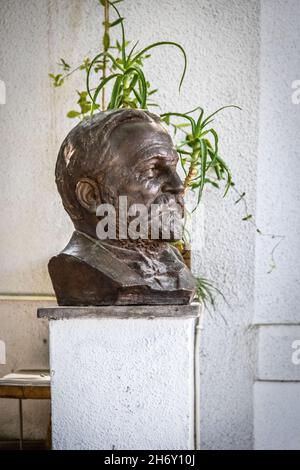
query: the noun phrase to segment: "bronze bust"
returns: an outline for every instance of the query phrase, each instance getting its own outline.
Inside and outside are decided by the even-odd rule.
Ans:
[[[79,123],[66,137],[59,152],[56,167],[56,182],[65,209],[72,219],[75,229],[70,241],[62,252],[49,261],[49,271],[59,305],[96,305],[189,304],[193,298],[195,291],[195,281],[177,249],[169,243],[176,238],[172,225],[167,239],[161,237],[161,230],[154,240],[149,229],[144,227],[144,238],[130,236],[120,222],[120,202],[125,196],[128,207],[141,206],[146,207],[148,220],[151,220],[150,205],[169,207],[172,202],[183,210],[183,185],[176,171],[178,157],[170,137],[160,122],[159,117],[147,111],[128,109],[101,112]],[[103,204],[116,209],[115,236],[100,239],[98,234],[99,220],[98,208]]]

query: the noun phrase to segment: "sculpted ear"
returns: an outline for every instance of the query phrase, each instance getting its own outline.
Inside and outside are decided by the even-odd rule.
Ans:
[[[76,187],[76,195],[77,199],[81,205],[84,208],[91,213],[96,213],[97,206],[101,203],[100,195],[99,190],[97,184],[92,180],[88,178],[85,178],[78,181]]]

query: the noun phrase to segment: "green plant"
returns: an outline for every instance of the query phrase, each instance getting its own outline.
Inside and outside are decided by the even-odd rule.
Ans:
[[[256,223],[255,218],[249,211],[245,192],[240,192],[233,184],[233,189],[239,198],[235,201],[235,205],[236,204],[242,203],[244,208],[244,215],[242,218],[243,221],[247,221],[252,225],[259,236],[268,238],[274,241],[274,243],[270,253],[270,261],[269,270],[266,272],[269,274],[273,272],[276,268],[277,264],[276,265],[275,253],[279,246],[286,237],[283,235],[271,233],[266,233],[259,229]]]
[[[123,19],[113,1],[108,3],[115,11],[118,16],[115,24],[120,24],[122,36],[121,43],[117,42],[116,49],[119,53],[117,56],[105,51],[101,52],[95,56],[91,63],[87,74],[86,87],[90,98],[92,102],[91,113],[92,115],[95,108],[100,91],[104,89],[109,82],[113,83],[110,100],[106,109],[129,108],[137,108],[146,109],[155,103],[149,102],[148,98],[156,92],[156,90],[150,90],[150,84],[146,79],[143,69],[143,64],[144,60],[150,57],[149,51],[154,48],[166,45],[170,45],[179,49],[183,55],[184,61],[184,66],[179,86],[180,89],[185,75],[187,63],[186,54],[182,46],[176,42],[168,41],[162,41],[151,44],[139,51],[135,51],[137,43],[127,53],[125,31]],[[114,72],[107,76],[101,78],[93,94],[90,85],[91,74],[95,63],[101,59],[105,59],[110,64],[111,68]]]
[[[190,189],[197,193],[197,201],[195,209],[200,203],[205,185],[210,184],[219,189],[219,182],[224,179],[226,182],[224,197],[232,184],[232,176],[228,166],[224,160],[220,155],[218,146],[219,138],[218,134],[214,128],[209,125],[213,122],[213,117],[222,110],[226,108],[235,108],[242,109],[237,106],[231,105],[221,108],[204,118],[204,111],[200,106],[191,111],[184,113],[173,112],[165,113],[161,115],[162,120],[168,125],[172,125],[176,133],[179,130],[184,133],[184,137],[176,147],[178,153],[180,158],[180,162],[185,175],[184,184],[185,190]],[[182,122],[176,123],[171,123],[171,117],[181,118]],[[197,117],[191,117],[197,110],[199,113]]]
[[[184,78],[187,66],[186,53],[180,44],[170,41],[162,41],[150,44],[137,52],[138,41],[128,52],[130,41],[126,40],[124,20],[115,4],[121,1],[98,0],[104,8],[104,33],[102,41],[102,50],[91,59],[85,58],[81,64],[72,70],[70,66],[64,59],[60,59],[59,66],[65,74],[49,74],[54,88],[61,87],[69,76],[78,70],[84,70],[86,75],[86,89],[81,92],[77,91],[79,97],[78,104],[81,110],[72,110],[68,112],[67,117],[83,119],[88,113],[93,114],[95,110],[100,109],[137,108],[146,109],[157,104],[151,101],[150,97],[156,93],[157,89],[151,89],[150,82],[146,79],[143,69],[144,61],[151,57],[150,50],[163,46],[173,46],[181,51],[184,61],[183,70],[179,85],[179,90]],[[109,29],[119,25],[121,28],[121,41],[117,40],[115,46],[110,45]],[[113,85],[108,103],[106,106],[105,91],[108,85]],[[118,18],[112,22],[109,21],[109,6],[113,9]],[[102,97],[100,104],[99,99],[100,93]]]
[[[199,301],[201,301],[208,311],[210,306],[215,310],[216,304],[216,298],[218,295],[222,297],[224,301],[228,304],[226,299],[224,295],[212,282],[205,278],[197,275],[196,280],[196,294]],[[226,322],[225,318],[223,317],[224,321]]]

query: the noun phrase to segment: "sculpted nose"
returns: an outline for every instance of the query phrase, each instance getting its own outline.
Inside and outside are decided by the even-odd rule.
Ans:
[[[167,176],[162,186],[162,192],[167,192],[175,194],[183,194],[184,190],[184,188],[183,184],[176,171],[169,171]]]

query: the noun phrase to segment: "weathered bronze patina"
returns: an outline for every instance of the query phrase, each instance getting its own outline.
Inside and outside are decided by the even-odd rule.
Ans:
[[[62,252],[49,261],[49,271],[59,305],[87,305],[186,304],[190,303],[195,293],[195,280],[185,265],[179,251],[167,242],[175,239],[171,231],[169,240],[133,239],[122,239],[118,234],[116,239],[99,240],[95,231],[99,220],[95,211],[100,204],[107,203],[112,205],[118,210],[119,196],[127,196],[128,206],[135,204],[144,204],[150,210],[151,204],[167,204],[174,201],[183,208],[183,187],[180,179],[176,172],[178,157],[170,137],[161,124],[158,117],[146,111],[129,109],[122,109],[98,114],[79,123],[68,135],[61,146],[56,165],[56,182],[65,209],[72,219],[75,229],[70,241]],[[117,220],[117,235],[119,227]]]

